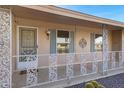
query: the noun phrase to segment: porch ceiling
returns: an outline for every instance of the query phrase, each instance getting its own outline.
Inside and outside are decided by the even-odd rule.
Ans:
[[[31,19],[46,21],[50,22],[59,23],[65,24],[76,25],[82,26],[95,27],[101,27],[102,23],[90,21],[76,18],[70,16],[70,17],[59,14],[52,13],[44,11],[44,10],[42,11],[37,9],[36,11],[36,9],[32,9],[27,7],[17,6],[11,6],[14,16],[19,17]],[[108,29],[112,29],[110,30],[117,29],[121,29],[121,27],[117,26],[107,25]]]

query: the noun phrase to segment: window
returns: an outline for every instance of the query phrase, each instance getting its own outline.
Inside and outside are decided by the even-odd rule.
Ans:
[[[58,30],[57,33],[57,53],[69,53],[70,42],[69,33],[70,32],[66,31]]]
[[[102,51],[102,34],[99,34],[91,33],[91,39],[90,37],[91,41],[91,47],[90,45],[91,49],[90,47],[91,51],[91,52],[100,51]]]
[[[102,35],[100,34],[95,34],[95,51],[102,51]]]
[[[72,31],[56,30],[57,29],[49,29],[50,33],[50,52],[51,54],[60,53],[74,53],[74,32]]]

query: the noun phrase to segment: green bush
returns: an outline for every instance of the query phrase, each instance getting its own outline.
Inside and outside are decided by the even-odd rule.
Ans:
[[[97,88],[106,88],[104,86],[100,84]]]
[[[96,89],[99,85],[100,84],[96,81],[90,81],[94,86]]]
[[[106,88],[104,86],[96,81],[92,80],[94,81],[90,81],[85,84],[85,88]]]
[[[86,83],[85,86],[87,88],[95,88],[93,84],[91,83]]]

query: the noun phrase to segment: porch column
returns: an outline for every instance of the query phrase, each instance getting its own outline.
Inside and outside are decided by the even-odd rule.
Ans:
[[[7,88],[11,87],[11,30],[12,32],[11,27],[11,13],[10,9],[6,9],[0,8],[0,87],[3,88]]]
[[[121,64],[119,65],[124,66],[124,29],[122,29],[122,46],[121,59]]]
[[[124,53],[124,28],[122,31],[122,50]]]
[[[106,72],[108,68],[108,64],[109,56],[109,51],[108,53],[109,49],[109,42],[108,44],[109,40],[108,42],[109,38],[109,32],[106,28],[106,25],[102,25],[102,29],[103,37],[103,75],[105,71]]]

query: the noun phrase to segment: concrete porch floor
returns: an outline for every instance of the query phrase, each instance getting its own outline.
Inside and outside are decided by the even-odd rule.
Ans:
[[[92,63],[89,64],[88,62],[87,67],[87,75],[81,76],[79,75],[81,75],[80,68],[80,64],[77,64],[73,66],[74,76],[71,80],[68,80],[66,77],[66,66],[57,67],[57,69],[58,81],[52,82],[48,82],[49,80],[49,68],[39,69],[38,70],[38,85],[36,86],[26,86],[26,74],[20,74],[20,71],[16,72],[13,72],[12,83],[13,87],[65,87],[73,85],[83,83],[81,82],[85,82],[87,81],[96,79],[105,77],[117,74],[122,73],[124,72],[124,68],[116,69],[117,70],[112,70],[106,71],[108,72],[103,75],[100,71],[101,71],[101,65],[103,64],[98,64],[98,66],[97,73],[94,73],[93,75],[92,70]]]

